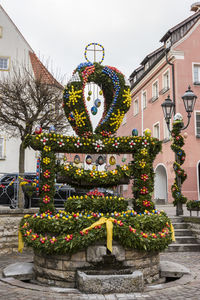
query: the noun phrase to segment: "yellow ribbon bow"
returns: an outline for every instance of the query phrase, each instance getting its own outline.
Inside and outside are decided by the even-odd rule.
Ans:
[[[22,238],[22,234],[20,230],[18,232],[18,252],[22,253],[24,247],[24,243]]]
[[[176,240],[175,239],[175,235],[174,228],[172,224],[172,222],[170,226],[170,230],[172,233],[172,241],[175,242]]]
[[[107,235],[107,247],[110,252],[112,252],[112,247],[113,231],[113,225],[114,219],[112,218],[108,218],[108,219],[104,217],[101,217],[97,222],[93,223],[90,227],[86,228],[81,232],[85,233],[87,231],[92,229],[97,226],[102,225],[106,223]]]

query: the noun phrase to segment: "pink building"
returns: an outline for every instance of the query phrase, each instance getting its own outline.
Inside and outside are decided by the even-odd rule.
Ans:
[[[171,186],[174,180],[174,173],[173,169],[174,155],[170,147],[171,143],[170,139],[170,135],[165,122],[161,106],[169,94],[172,100],[174,90],[175,96],[176,112],[182,113],[184,124],[187,124],[187,114],[185,111],[182,97],[189,85],[198,98],[191,119],[189,127],[182,132],[186,138],[184,149],[186,153],[186,160],[182,167],[187,173],[188,177],[182,186],[183,194],[190,200],[200,200],[200,37],[200,3],[198,2],[190,8],[195,13],[179,24],[168,30],[167,32],[161,39],[162,46],[145,57],[138,68],[134,70],[130,77],[132,99],[132,103],[130,109],[124,118],[123,123],[118,131],[118,135],[132,135],[132,128],[137,128],[140,136],[147,127],[152,131],[152,136],[156,137],[163,141],[163,150],[157,157],[154,163],[155,177],[155,186],[154,199],[164,199],[165,203],[174,201],[171,194]],[[131,197],[131,186],[122,186],[121,191],[125,197]],[[173,90],[173,80],[172,63],[174,67],[174,79],[175,85]],[[168,63],[166,57],[166,51],[167,53]],[[127,157],[127,161],[131,158]]]

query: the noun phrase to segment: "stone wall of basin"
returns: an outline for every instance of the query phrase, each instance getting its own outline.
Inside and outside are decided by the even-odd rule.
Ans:
[[[34,266],[35,278],[39,283],[68,288],[77,287],[76,279],[78,270],[87,272],[93,270],[94,274],[104,275],[113,274],[130,274],[135,271],[142,271],[144,283],[151,283],[157,281],[159,278],[159,253],[138,252],[138,251],[125,249],[120,245],[114,242],[112,255],[107,255],[107,251],[106,246],[100,244],[88,247],[88,248],[71,255],[53,256],[47,256],[35,253],[34,254]]]
[[[14,210],[8,209],[3,209],[1,210],[0,211],[0,255],[13,253],[18,251],[18,232],[19,224],[24,215],[29,214],[34,214],[36,211],[36,209],[12,209]]]

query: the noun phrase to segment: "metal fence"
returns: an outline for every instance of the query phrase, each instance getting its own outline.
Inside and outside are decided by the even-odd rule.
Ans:
[[[22,174],[16,173],[0,173],[0,205],[7,206],[13,209],[18,207],[19,203],[19,187],[21,183],[23,192],[22,195],[23,204],[24,208],[39,207],[39,196],[34,188],[32,184],[36,181],[36,173],[26,173]],[[56,190],[54,198],[54,202],[56,207],[64,207],[64,203],[68,197],[76,191],[73,188],[66,184],[61,184],[55,183],[55,190]],[[31,192],[27,190],[27,186],[32,186]]]

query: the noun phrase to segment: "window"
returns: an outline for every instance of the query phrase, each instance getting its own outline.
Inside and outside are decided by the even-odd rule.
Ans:
[[[160,129],[159,122],[157,122],[157,123],[153,125],[153,136],[158,139],[160,139]]]
[[[147,95],[145,90],[142,94],[142,98],[143,108],[144,110],[147,106]]]
[[[158,100],[158,81],[155,81],[152,86],[152,102],[156,100],[157,98]]]
[[[170,85],[169,78],[169,71],[168,71],[164,73],[163,76],[163,88],[166,92],[169,88],[169,83]]]
[[[193,67],[193,80],[194,84],[200,84],[200,64],[194,64]]]
[[[169,140],[171,135],[168,129],[165,119],[163,121],[164,127],[163,125],[164,129],[164,141],[168,141]],[[170,131],[171,129],[171,122],[170,124]]]
[[[134,108],[133,106],[134,111],[134,113],[133,111],[134,116],[138,114],[139,112],[139,102],[137,98],[134,102]]]
[[[4,57],[0,57],[0,70],[8,70],[9,68],[9,58]]]
[[[199,137],[200,137],[200,112],[196,112],[196,119],[195,117],[196,121],[196,127],[195,125],[196,131],[196,136]]]
[[[128,185],[123,185],[123,191],[127,191],[128,189]]]
[[[4,158],[4,138],[0,137],[0,159]]]

